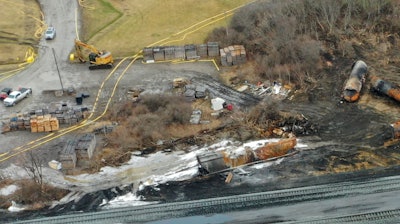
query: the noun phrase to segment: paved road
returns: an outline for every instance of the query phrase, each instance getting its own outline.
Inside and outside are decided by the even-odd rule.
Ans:
[[[32,87],[33,91],[33,95],[28,99],[22,101],[14,107],[5,107],[0,104],[0,117],[6,118],[13,114],[26,111],[39,105],[42,97],[40,93],[45,90],[52,89],[61,89],[60,80],[57,71],[52,49],[53,47],[59,65],[63,72],[64,77],[69,77],[68,70],[64,69],[68,63],[68,55],[72,48],[74,43],[75,31],[75,10],[78,6],[77,1],[51,0],[38,0],[45,16],[45,22],[54,26],[57,30],[57,35],[54,40],[46,41],[43,37],[40,41],[38,51],[38,56],[35,62],[25,69],[14,76],[2,82],[0,86],[6,86],[14,88],[21,87]],[[2,136],[0,139],[0,154],[4,153],[17,146],[31,141],[37,138],[38,136],[17,135]]]

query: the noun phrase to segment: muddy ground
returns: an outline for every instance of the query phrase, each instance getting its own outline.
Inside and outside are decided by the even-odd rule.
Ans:
[[[373,178],[381,176],[397,175],[400,167],[399,147],[398,143],[385,147],[384,143],[392,139],[393,131],[389,124],[397,120],[399,114],[398,103],[383,96],[379,96],[369,90],[368,81],[363,92],[362,99],[356,103],[346,103],[341,101],[340,92],[344,78],[337,75],[335,69],[328,69],[316,87],[302,94],[297,95],[293,100],[285,100],[278,104],[279,110],[303,114],[312,123],[318,127],[318,133],[298,135],[299,139],[307,144],[309,147],[267,168],[257,169],[251,166],[244,168],[246,174],[237,170],[233,172],[234,176],[232,182],[228,184],[225,183],[226,173],[203,177],[191,181],[170,183],[156,187],[161,190],[155,190],[150,186],[139,193],[149,200],[166,201],[176,201],[189,200],[271,190],[281,189],[327,183]],[[341,61],[349,68],[342,68],[336,67],[337,71],[345,73],[350,69],[351,61]]]
[[[343,84],[349,73],[353,60],[337,59],[330,68],[321,71],[320,78],[308,90],[299,90],[295,98],[286,99],[275,105],[279,110],[302,114],[313,124],[318,127],[318,132],[305,133],[297,137],[307,143],[308,147],[270,167],[262,169],[256,169],[251,166],[244,168],[249,174],[234,173],[233,181],[229,184],[225,184],[225,174],[199,178],[190,181],[174,182],[159,186],[160,191],[156,191],[150,187],[139,193],[145,196],[146,200],[169,201],[190,200],[195,199],[284,188],[330,182],[336,182],[396,174],[398,173],[399,155],[399,143],[385,148],[383,143],[391,139],[392,131],[390,124],[400,117],[399,103],[382,96],[377,96],[369,90],[368,79],[360,100],[355,103],[341,103],[340,95]],[[52,42],[41,41],[40,59],[25,71],[1,84],[13,87],[29,85],[34,88],[34,95],[12,108],[0,107],[0,112],[3,117],[13,114],[67,103],[72,106],[76,106],[74,95],[64,95],[57,98],[52,91],[61,88],[51,48],[62,49],[56,52],[64,87],[73,87],[78,92],[88,93],[90,97],[84,99],[83,106],[92,107],[98,88],[109,71],[89,71],[86,64],[70,64],[66,58],[73,43],[73,37],[68,35],[60,35]],[[216,81],[219,73],[212,63],[162,64],[144,64],[137,62],[124,77],[113,102],[117,104],[126,101],[128,89],[144,89],[143,94],[165,93],[171,90],[172,78],[185,77],[192,79],[196,83],[203,83],[215,95],[224,95],[239,108],[244,109],[258,101],[256,97],[237,93],[225,87],[220,88]],[[99,186],[99,189],[92,188],[92,193],[74,206],[70,204],[62,209],[53,213],[69,212],[73,210],[95,210],[107,194],[102,191],[120,185],[117,181],[111,185]],[[11,132],[0,137],[1,154],[45,135],[36,133],[20,132]],[[73,134],[63,136],[34,150],[45,157],[47,161],[58,158],[58,153]],[[394,64],[386,68],[375,61],[364,60],[370,67],[369,76],[375,73],[384,74],[392,81],[400,81],[397,77],[396,69],[398,65]],[[0,164],[0,168],[6,168],[12,163],[21,163],[20,157],[15,157]],[[57,27],[64,22],[73,23],[73,17],[67,20],[52,21]],[[70,25],[67,32],[73,33],[73,25]],[[218,137],[226,137],[228,134],[213,134]],[[271,101],[266,97],[260,101]],[[50,1],[43,1],[48,5]]]
[[[399,170],[399,145],[395,144],[389,147],[383,147],[384,143],[392,138],[392,130],[389,124],[396,120],[398,113],[397,103],[383,96],[378,96],[368,90],[368,85],[364,90],[360,101],[356,103],[342,103],[339,95],[345,76],[335,76],[336,70],[330,69],[325,71],[316,87],[275,104],[278,110],[302,115],[316,127],[315,131],[309,133],[305,132],[296,136],[308,147],[266,168],[258,169],[251,166],[243,168],[246,174],[234,170],[234,177],[231,183],[225,184],[226,173],[198,178],[181,182],[170,182],[157,186],[158,190],[148,187],[138,193],[147,200],[166,201],[180,201],[279,189],[333,182],[337,182],[397,174]],[[134,88],[144,89],[144,94],[163,93],[169,94],[172,90],[171,82],[173,78],[182,76],[193,80],[198,84],[204,83],[215,95],[221,94],[236,95],[232,100],[239,108],[247,110],[258,101],[267,102],[275,100],[267,96],[261,98],[253,96],[249,93],[241,94],[234,92],[225,86],[218,87],[217,80],[218,72],[212,64],[194,63],[176,65],[166,64],[158,64],[146,65],[139,63],[133,66],[131,71],[124,77],[114,103],[127,101],[127,90]],[[92,186],[90,192],[78,202],[66,204],[50,211],[21,214],[20,218],[24,216],[51,215],[65,213],[77,210],[89,211],[96,210],[103,199],[110,199],[116,196],[113,189],[121,185],[115,182],[110,185],[98,186],[98,192]],[[47,160],[57,159],[58,153],[63,147],[69,136],[65,136],[47,144],[35,151],[45,156]],[[209,136],[204,135],[203,138],[218,140],[227,136],[239,138],[242,129],[238,128],[222,133],[213,133]],[[28,100],[36,100],[45,104],[51,102],[55,99],[53,95],[42,94],[38,97]],[[6,137],[20,138],[25,135],[33,139],[38,135],[22,132],[7,133]],[[343,61],[344,68],[336,68],[344,74],[350,70],[351,61]],[[138,186],[121,187],[120,193],[136,190]],[[66,95],[61,98],[74,105],[74,97]],[[92,95],[96,93],[96,88],[83,88]],[[94,97],[88,97],[84,102],[89,106]],[[100,78],[105,74],[100,71],[93,77]],[[8,218],[12,219],[16,215],[8,214]],[[19,162],[17,158],[8,162]],[[8,164],[2,163],[3,168]]]

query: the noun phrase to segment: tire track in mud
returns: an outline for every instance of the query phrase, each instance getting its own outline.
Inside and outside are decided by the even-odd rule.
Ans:
[[[200,73],[195,73],[195,77],[191,79],[192,84],[202,86],[206,88],[212,98],[219,97],[223,99],[228,103],[230,103],[241,108],[249,107],[254,106],[260,102],[262,99],[249,94],[240,92],[233,89],[223,84],[217,80],[210,76]]]
[[[364,145],[381,146],[384,140],[388,140],[391,136],[391,128],[386,116],[371,108],[355,103],[344,103],[324,102],[318,103],[282,103],[280,106],[281,109],[297,113],[302,113],[306,119],[318,126],[318,135],[321,139],[321,141],[331,141],[343,146],[344,147],[348,147],[348,145]]]
[[[137,58],[136,57],[130,60],[124,60],[119,63],[111,72],[109,76],[104,80],[99,89],[96,100],[94,104],[92,114],[88,118],[92,120],[96,120],[104,115],[108,108],[116,92],[116,89],[122,76],[126,73],[126,71],[132,64]]]

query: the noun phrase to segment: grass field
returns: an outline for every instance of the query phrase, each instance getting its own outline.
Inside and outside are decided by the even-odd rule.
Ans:
[[[230,10],[254,0],[209,0],[205,1],[191,0],[86,0],[80,2],[84,21],[79,35],[81,39],[99,48],[111,51],[115,58],[132,55],[145,47],[151,45],[180,45],[192,43],[196,44],[203,43],[208,33],[217,27],[226,26],[230,20]],[[41,22],[43,19],[37,2],[32,0],[0,0],[3,5],[2,16],[0,23],[0,70],[7,70],[8,65],[16,66],[24,61],[27,50],[38,43],[39,39],[45,28]],[[191,27],[187,35],[173,35]],[[217,15],[222,15],[217,18],[209,19]]]
[[[42,33],[41,24],[42,18],[39,7],[36,1],[18,0],[0,0],[0,4],[2,4],[1,14],[2,18],[0,21],[0,65],[18,63],[25,61],[25,55],[30,46],[36,45],[39,38],[37,35]]]
[[[190,0],[99,0],[86,0],[83,12],[84,21],[91,21],[83,26],[81,37],[98,48],[111,51],[115,57],[130,56],[148,45],[162,45],[158,41],[171,37],[170,39],[163,41],[164,45],[180,45],[192,43],[203,43],[208,33],[215,28],[228,25],[230,19],[229,10],[250,2],[250,0],[210,0],[204,1]],[[191,29],[191,33],[185,36],[179,35],[172,37],[171,36],[193,25],[219,14],[223,15],[218,19],[209,20]]]

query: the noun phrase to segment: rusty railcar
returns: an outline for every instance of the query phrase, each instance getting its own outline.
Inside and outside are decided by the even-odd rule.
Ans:
[[[241,148],[229,150],[217,151],[213,151],[207,152],[197,155],[197,159],[199,166],[199,170],[201,174],[205,174],[216,173],[224,171],[228,171],[230,169],[254,162],[255,161],[265,160],[282,156],[286,155],[290,150],[294,149],[297,143],[297,139],[294,137],[291,138],[283,139],[277,142],[270,142],[254,150],[247,148],[243,149]]]
[[[343,90],[343,96],[342,94],[343,99],[349,102],[354,102],[358,100],[359,99],[361,90],[365,80],[368,69],[367,65],[364,61],[358,60],[352,65],[352,69],[351,73],[349,77],[346,81]]]
[[[285,139],[278,141],[280,142],[268,143],[264,145],[264,146],[257,149],[255,151],[256,158],[260,160],[264,160],[276,157],[282,156],[288,153],[289,150],[294,149],[297,143],[297,139],[295,138],[287,138],[289,139]]]
[[[400,89],[399,85],[392,83],[388,81],[375,76],[371,77],[371,86],[373,90],[381,94],[383,94],[390,97],[395,100],[400,102]]]

